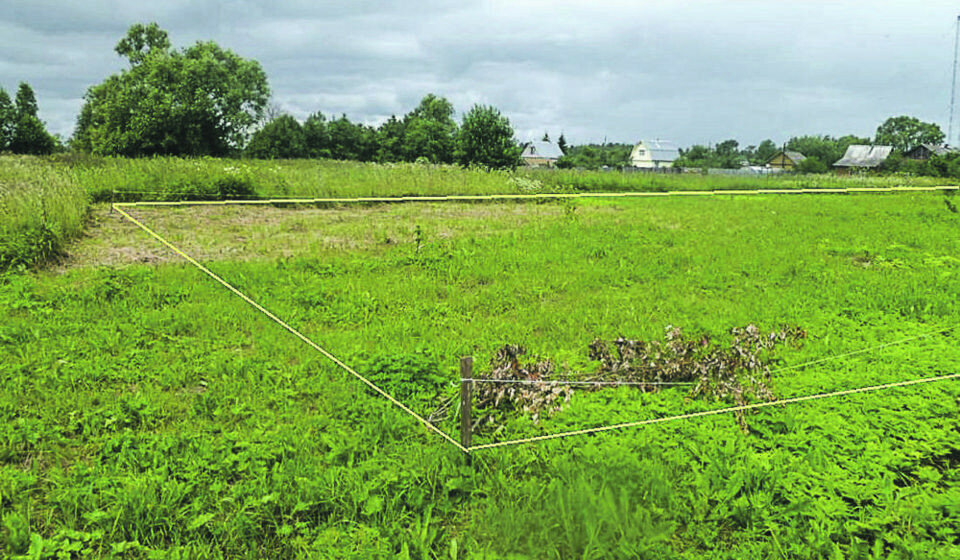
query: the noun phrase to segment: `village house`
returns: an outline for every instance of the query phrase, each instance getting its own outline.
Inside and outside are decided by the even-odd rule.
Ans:
[[[766,166],[772,169],[786,170],[794,170],[796,167],[807,158],[800,152],[784,150],[779,152],[767,161]]]
[[[548,141],[535,141],[524,144],[521,154],[521,161],[524,165],[532,167],[554,167],[559,158],[563,156],[563,152],[556,143]]]
[[[646,169],[650,169],[669,168],[680,155],[679,149],[673,142],[658,140],[648,141],[641,140],[632,150],[629,157],[630,165],[637,168]]]
[[[893,150],[892,146],[876,145],[872,146],[868,145],[859,145],[855,144],[848,147],[843,157],[834,164],[838,175],[849,175],[855,170],[876,169],[889,157]]]
[[[935,144],[925,143],[919,145],[904,153],[904,157],[908,159],[927,161],[934,155],[945,155],[952,152],[957,152],[958,149],[945,144]]]

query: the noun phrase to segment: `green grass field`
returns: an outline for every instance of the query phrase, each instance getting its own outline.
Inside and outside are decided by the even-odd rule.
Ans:
[[[25,268],[54,260],[61,254],[65,245],[79,234],[91,203],[160,200],[200,200],[242,198],[296,197],[332,197],[517,194],[599,192],[702,190],[729,190],[919,186],[950,184],[951,180],[903,175],[839,177],[828,175],[791,175],[751,177],[547,170],[490,171],[439,165],[361,163],[324,160],[292,160],[276,161],[162,157],[135,159],[98,157],[74,153],[44,157],[0,155],[0,263],[0,270]]]
[[[460,452],[101,204],[93,206],[84,235],[62,246],[67,256],[44,270],[0,275],[0,550],[11,557],[234,558],[960,558],[960,382],[946,381],[760,410],[747,416],[748,434],[726,415],[476,452],[471,466]],[[795,325],[808,333],[801,348],[785,347],[768,356],[775,370],[916,337],[913,341],[773,374],[772,387],[780,398],[960,372],[960,221],[940,193],[588,200],[540,203],[422,203],[314,208],[232,207],[132,208],[129,212],[452,435],[457,428],[458,357],[472,354],[482,376],[498,347],[515,343],[556,362],[564,378],[595,371],[586,348],[594,338],[660,338],[669,325],[724,340],[732,327]],[[691,398],[682,386],[650,394],[623,387],[575,392],[566,408],[535,420],[521,410],[501,416],[500,427],[475,434],[480,443],[724,407],[731,403]],[[403,174],[426,173],[411,167],[349,194],[409,194]],[[517,192],[471,182],[483,172],[468,172],[431,192]]]

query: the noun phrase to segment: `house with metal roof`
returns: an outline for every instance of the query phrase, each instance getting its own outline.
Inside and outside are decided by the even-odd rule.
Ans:
[[[874,169],[878,167],[889,157],[893,150],[892,146],[878,145],[859,145],[855,144],[848,147],[843,157],[833,164],[839,174],[848,174],[855,169]]]
[[[629,155],[630,165],[637,168],[642,168],[651,169],[671,167],[673,163],[680,155],[678,146],[672,142],[656,139],[658,140],[648,141],[642,140],[636,144]]]
[[[904,153],[904,157],[908,159],[921,160],[928,160],[934,155],[942,156],[952,152],[960,151],[956,148],[945,144],[935,144],[925,143],[919,145]]]
[[[525,165],[533,167],[545,166],[550,167],[555,165],[558,159],[564,155],[562,151],[556,143],[548,141],[535,141],[524,144],[521,154],[521,162]]]
[[[787,170],[793,170],[806,158],[801,152],[784,150],[777,153],[766,162],[766,166],[772,169]]]

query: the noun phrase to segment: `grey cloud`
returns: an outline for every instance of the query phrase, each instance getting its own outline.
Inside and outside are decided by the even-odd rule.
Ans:
[[[56,132],[69,134],[84,90],[123,66],[111,49],[132,22],[158,20],[178,46],[210,38],[244,56],[259,60],[267,71],[276,104],[300,118],[317,110],[373,124],[411,109],[426,92],[448,96],[462,114],[475,102],[495,105],[510,118],[522,139],[563,130],[570,141],[632,141],[641,136],[659,136],[688,144],[737,137],[744,145],[803,133],[870,134],[888,115],[911,114],[946,125],[956,7],[946,0],[925,1],[921,10],[913,2],[811,1],[790,4],[768,1],[579,2],[559,0],[389,2],[384,0],[334,1],[174,0],[159,5],[123,0],[95,0],[81,3],[49,0],[4,0],[0,30],[0,83],[9,90],[24,79],[37,89],[42,115]]]

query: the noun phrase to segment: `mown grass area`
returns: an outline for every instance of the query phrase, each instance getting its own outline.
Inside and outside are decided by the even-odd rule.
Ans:
[[[0,268],[35,264],[59,253],[64,243],[77,234],[89,203],[149,200],[204,200],[279,197],[332,197],[514,194],[590,192],[796,188],[835,188],[869,186],[927,186],[945,183],[943,179],[897,175],[841,178],[829,175],[791,175],[760,177],[745,177],[550,170],[490,171],[437,165],[360,163],[325,160],[236,160],[209,158],[190,159],[165,157],[136,159],[96,157],[75,152],[48,157],[0,156]],[[45,215],[41,210],[40,199],[45,200]]]
[[[457,451],[192,267],[151,252],[147,264],[118,265],[155,249],[136,228],[115,224],[62,271],[3,275],[0,302],[0,501],[4,553],[145,558],[239,557],[432,558],[948,558],[960,556],[960,383],[949,381],[762,410],[748,417],[749,435],[727,416],[478,452],[471,467]],[[938,193],[921,194],[629,200],[488,204],[414,204],[308,209],[131,209],[133,213],[290,323],[452,433],[456,430],[456,409],[443,406],[456,393],[457,357],[474,355],[479,375],[498,347],[511,342],[559,363],[565,376],[595,369],[585,349],[593,337],[659,338],[668,324],[723,339],[734,326],[796,324],[809,334],[803,346],[770,355],[780,368],[948,329],[946,333],[773,375],[774,391],[783,397],[959,372],[960,220]],[[627,387],[575,393],[567,407],[536,422],[520,410],[475,437],[479,443],[726,406],[722,403],[687,398],[682,387],[644,394]]]

